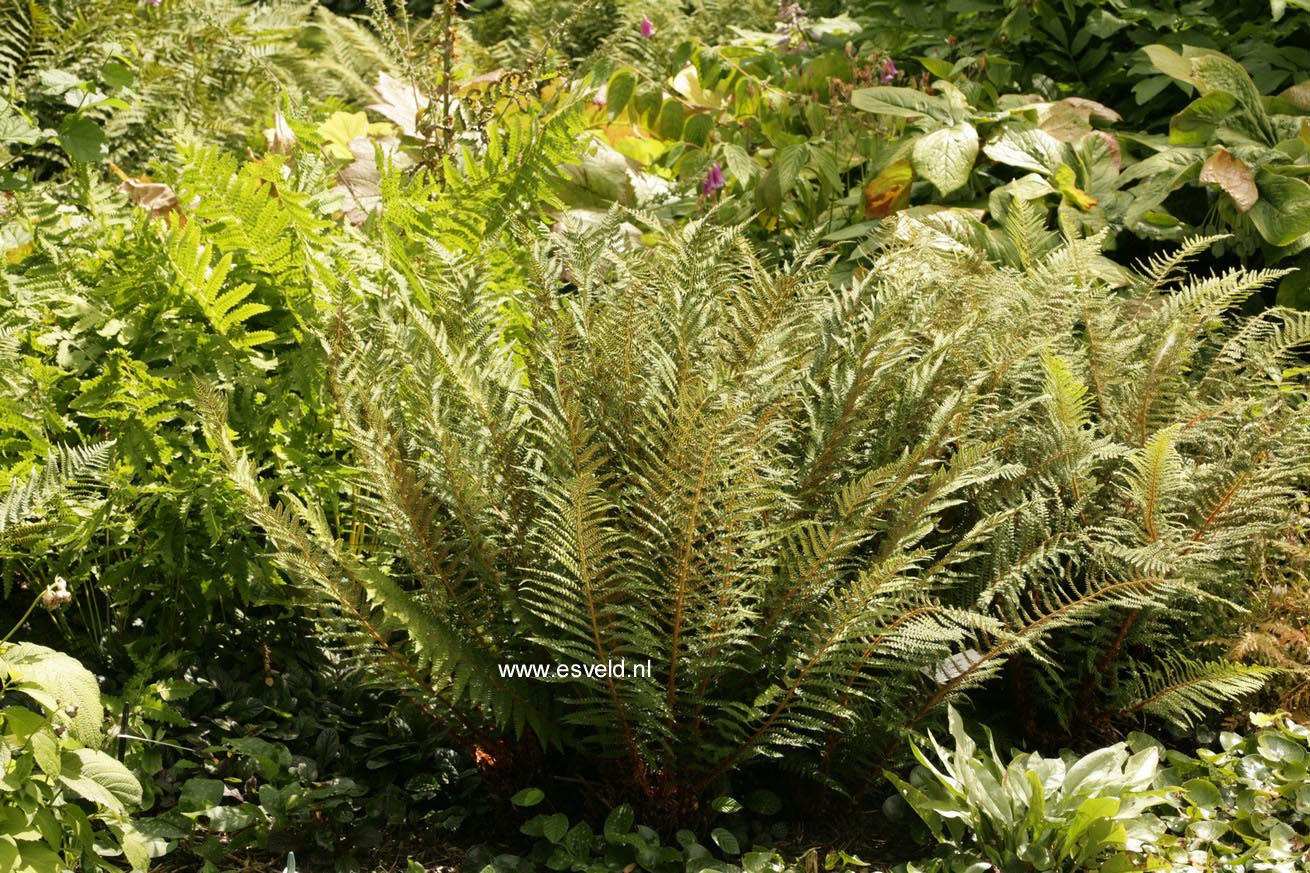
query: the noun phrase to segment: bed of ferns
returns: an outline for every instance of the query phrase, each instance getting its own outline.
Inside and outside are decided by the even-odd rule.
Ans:
[[[814,870],[1301,869],[1310,820],[1277,797],[1303,797],[1310,686],[1306,524],[1310,509],[1310,313],[1298,309],[1310,244],[1310,131],[1304,4],[1273,3],[1256,25],[1201,2],[1181,18],[1141,4],[1049,4],[763,3],[319,3],[290,0],[0,0],[0,870],[51,870]],[[66,652],[93,672],[107,713],[99,731],[68,733],[74,684],[14,643]],[[956,713],[1033,759],[985,757]],[[1127,822],[1162,803],[1152,832]],[[96,744],[120,769],[92,773]],[[1110,132],[1106,112],[1139,128]]]

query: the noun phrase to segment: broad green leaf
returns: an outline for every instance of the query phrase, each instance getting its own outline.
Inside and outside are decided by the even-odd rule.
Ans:
[[[634,810],[629,804],[622,804],[613,808],[607,816],[603,828],[603,832],[607,841],[613,842],[619,839],[631,831],[634,820]]]
[[[606,88],[606,108],[611,118],[617,118],[625,109],[635,90],[636,84],[636,77],[629,70],[620,70],[611,77]]]
[[[1190,780],[1182,785],[1182,789],[1192,803],[1203,809],[1211,809],[1219,805],[1222,801],[1222,796],[1216,786],[1207,779],[1198,778]]]
[[[126,767],[110,756],[92,749],[79,749],[64,752],[62,756],[60,781],[83,798],[120,813],[126,812],[128,807],[139,805],[142,799],[142,788],[135,776]]]
[[[82,163],[96,163],[108,157],[108,140],[100,126],[89,118],[75,114],[66,117],[59,129],[58,137],[61,147],[75,160]]]
[[[49,776],[57,778],[61,772],[61,757],[57,740],[52,729],[46,725],[39,730],[33,733],[30,740],[37,765]]]
[[[758,205],[768,213],[775,216],[780,214],[785,197],[793,187],[800,172],[808,158],[807,148],[802,145],[792,145],[784,148],[780,151],[775,162],[764,175],[760,181],[756,194]]]
[[[1278,95],[1279,98],[1304,113],[1310,112],[1310,82],[1301,82],[1287,88]]]
[[[1303,310],[1310,310],[1310,269],[1302,268],[1282,279],[1278,287],[1276,301],[1277,305]]]
[[[231,833],[242,830],[256,823],[263,815],[258,807],[252,804],[246,803],[238,806],[218,806],[211,809],[209,813],[209,827],[216,832],[225,833]]]
[[[0,868],[6,870],[10,873],[62,873],[67,869],[58,854],[43,843],[31,841],[20,841],[16,843],[18,850],[18,858],[13,868]]]
[[[151,843],[130,821],[122,826],[122,836],[120,840],[124,855],[133,871],[146,871],[149,867],[151,856]]]
[[[918,139],[913,146],[913,166],[915,173],[931,182],[944,195],[948,195],[967,184],[979,151],[979,141],[976,129],[968,122],[934,131]]]
[[[720,827],[712,830],[710,836],[713,841],[725,854],[732,855],[736,855],[740,853],[740,847],[737,839],[733,833],[724,828]]]
[[[103,713],[98,685],[93,674],[70,656],[36,644],[21,643],[0,651],[0,673],[8,673],[16,682],[15,689],[27,694],[49,710],[53,719],[68,726],[72,738],[83,745],[94,748],[99,747],[102,741],[101,728]]]
[[[677,140],[681,135],[685,117],[685,111],[681,102],[674,100],[668,100],[663,104],[655,124],[655,131],[665,140]]]
[[[34,125],[21,113],[6,101],[0,98],[0,145],[9,144],[32,145],[45,138],[46,133]]]
[[[856,90],[851,96],[851,103],[855,108],[877,114],[908,118],[927,117],[946,123],[952,121],[952,111],[949,102],[940,96],[930,95],[918,90],[904,87],[883,86]]]
[[[690,116],[686,121],[682,133],[682,138],[687,142],[703,147],[707,145],[714,126],[713,118],[707,113],[701,113]]]
[[[1097,8],[1088,14],[1085,27],[1086,31],[1093,36],[1103,40],[1108,38],[1128,26],[1129,22],[1115,15],[1105,8]]]
[[[510,801],[513,805],[525,808],[535,806],[544,800],[545,794],[541,789],[534,787],[530,787],[521,790],[511,797]]]
[[[1177,80],[1190,83],[1193,68],[1186,58],[1165,46],[1157,44],[1144,46],[1142,50],[1156,68],[1166,75]]]
[[[1254,174],[1248,166],[1225,149],[1220,148],[1203,164],[1198,181],[1207,184],[1216,184],[1230,196],[1239,211],[1243,213],[1248,212],[1255,204],[1259,196]]]
[[[1061,790],[1062,795],[1067,798],[1090,795],[1111,782],[1122,773],[1122,766],[1128,756],[1122,743],[1096,750],[1083,757],[1070,766],[1066,774]]]
[[[1247,214],[1265,240],[1276,247],[1290,245],[1304,235],[1310,232],[1310,185],[1302,180],[1280,175],[1261,168],[1255,176],[1260,197]]]
[[[1050,176],[1062,165],[1066,164],[1070,156],[1069,146],[1042,130],[1035,128],[1008,128],[998,137],[982,148],[985,155],[993,161]]]
[[[543,818],[543,834],[550,843],[555,844],[560,843],[569,830],[569,824],[567,816],[561,812]]]
[[[1033,770],[1026,770],[1025,777],[1030,789],[1029,807],[1026,821],[1029,827],[1035,832],[1045,821],[1045,789],[1037,772]]]
[[[590,856],[593,836],[591,828],[586,822],[580,822],[569,829],[562,842],[562,847],[572,859],[581,860]]]
[[[1220,91],[1233,95],[1241,112],[1237,118],[1229,121],[1227,126],[1238,130],[1271,147],[1275,144],[1275,138],[1262,102],[1260,91],[1242,65],[1232,59],[1217,53],[1207,53],[1191,58],[1192,78],[1203,96]]]
[[[718,812],[726,814],[732,814],[740,811],[743,807],[741,803],[731,796],[721,796],[714,799],[711,804],[712,809]]]
[[[1107,828],[1101,824],[1100,833],[1094,835],[1088,832],[1101,822],[1112,817],[1118,813],[1121,801],[1118,797],[1111,796],[1089,797],[1082,801],[1062,833],[1063,854],[1069,855],[1086,836],[1088,843],[1094,845],[1100,841],[1095,837],[1103,837]]]
[[[1169,144],[1183,146],[1209,144],[1214,137],[1217,127],[1228,119],[1237,102],[1234,96],[1225,92],[1214,92],[1198,98],[1172,118],[1170,123]]]
[[[224,785],[220,780],[201,778],[191,778],[184,782],[180,793],[177,807],[180,812],[190,815],[205,814],[210,809],[220,805],[222,801]]]
[[[1257,741],[1257,745],[1262,756],[1268,760],[1280,762],[1303,762],[1306,757],[1306,751],[1303,746],[1283,736],[1270,732],[1259,734]]]

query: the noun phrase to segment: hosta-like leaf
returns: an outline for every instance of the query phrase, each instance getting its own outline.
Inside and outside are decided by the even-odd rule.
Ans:
[[[1034,128],[1024,129],[1007,129],[996,139],[986,145],[982,151],[993,161],[1049,176],[1070,157],[1069,146],[1042,130]]]
[[[1264,239],[1277,247],[1290,245],[1310,231],[1310,185],[1302,180],[1261,169],[1256,176],[1260,197],[1247,213]]]
[[[976,129],[968,122],[931,132],[916,141],[913,148],[913,164],[915,172],[932,183],[944,195],[952,193],[967,184],[979,151],[979,141]]]

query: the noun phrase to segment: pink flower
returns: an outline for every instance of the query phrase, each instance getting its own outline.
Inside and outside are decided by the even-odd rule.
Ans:
[[[701,190],[703,196],[710,197],[725,186],[726,182],[720,165],[716,163],[712,165],[705,178],[702,183]]]
[[[899,73],[898,69],[890,57],[884,62],[881,78],[881,82],[885,85],[890,84]]]
[[[639,30],[642,37],[647,38],[651,37],[655,31],[653,24],[648,17],[643,17]]]

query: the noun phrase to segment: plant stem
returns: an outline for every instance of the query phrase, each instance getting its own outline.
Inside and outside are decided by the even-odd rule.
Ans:
[[[4,637],[0,639],[0,644],[6,643],[25,622],[35,609],[37,605],[41,600],[42,594],[38,594],[33,600],[31,604],[23,615]]]

